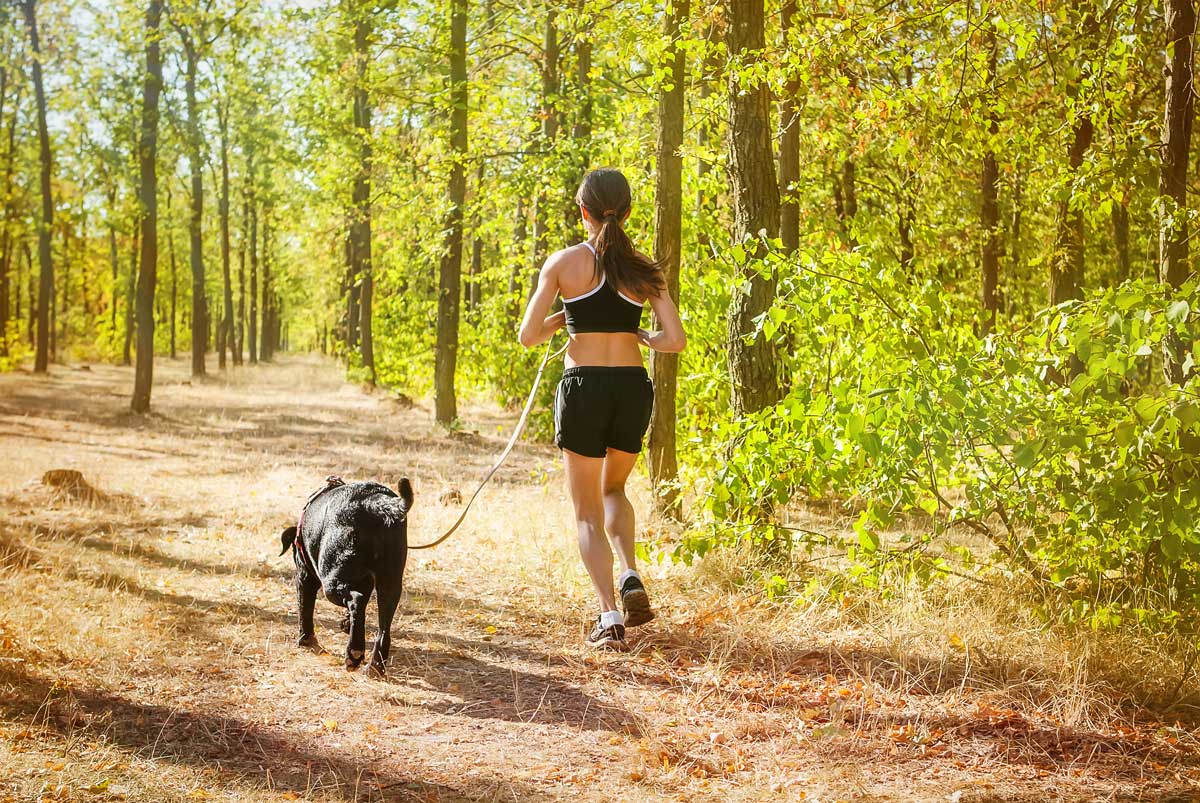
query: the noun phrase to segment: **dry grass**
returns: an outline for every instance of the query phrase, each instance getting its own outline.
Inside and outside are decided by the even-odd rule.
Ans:
[[[1169,670],[1148,649],[1045,631],[1003,592],[953,583],[932,591],[899,589],[889,602],[864,597],[844,605],[771,603],[729,581],[744,571],[744,555],[718,553],[694,568],[656,564],[646,570],[661,613],[627,655],[587,655],[579,646],[591,602],[576,552],[557,454],[541,445],[522,445],[484,494],[460,534],[440,549],[412,554],[389,678],[344,673],[335,657],[294,649],[295,612],[287,558],[278,558],[278,533],[326,474],[388,481],[412,476],[418,494],[410,535],[425,542],[455,517],[454,490],[465,495],[501,446],[513,418],[485,404],[466,407],[466,434],[439,433],[425,404],[409,406],[344,385],[334,366],[312,359],[292,358],[192,384],[181,361],[159,365],[154,415],[142,420],[126,413],[131,373],[111,366],[0,378],[0,717],[0,800],[258,801],[561,800],[1191,800],[1199,797],[1196,730],[1132,710],[1116,661],[1143,677]],[[44,471],[77,469],[97,493],[84,499],[41,484]],[[333,607],[318,603],[319,635],[336,653],[342,645]],[[634,504],[647,510],[643,486]]]

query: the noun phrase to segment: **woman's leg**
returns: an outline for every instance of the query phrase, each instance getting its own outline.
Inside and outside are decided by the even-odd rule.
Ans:
[[[625,493],[626,482],[636,462],[638,455],[610,448],[604,461],[601,479],[605,530],[617,553],[621,572],[635,569],[635,515],[633,507]]]
[[[613,555],[605,534],[605,506],[601,492],[601,477],[606,462],[604,458],[585,457],[564,448],[562,452],[570,491],[575,510],[578,532],[578,540],[581,556],[600,601],[602,612],[617,611],[613,586]]]

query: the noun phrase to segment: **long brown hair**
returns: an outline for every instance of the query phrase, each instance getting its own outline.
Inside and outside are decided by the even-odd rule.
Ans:
[[[657,296],[667,288],[661,265],[637,253],[622,226],[622,222],[631,207],[631,192],[628,182],[621,172],[612,168],[600,168],[586,173],[574,198],[601,227],[596,239],[597,266],[617,289],[623,289],[643,298]]]

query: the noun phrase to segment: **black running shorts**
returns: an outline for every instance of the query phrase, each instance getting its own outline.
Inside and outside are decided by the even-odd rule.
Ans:
[[[604,458],[609,448],[632,453],[641,452],[642,440],[650,421],[654,394],[652,383],[643,366],[577,366],[565,369],[556,391],[554,411],[556,445],[586,457]]]

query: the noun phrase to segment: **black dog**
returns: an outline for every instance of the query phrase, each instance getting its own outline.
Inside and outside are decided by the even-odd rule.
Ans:
[[[283,555],[291,546],[297,570],[296,584],[299,613],[299,646],[318,648],[313,621],[314,605],[319,588],[329,601],[348,610],[342,625],[350,637],[346,652],[346,669],[354,670],[362,663],[365,651],[365,608],[373,590],[377,591],[378,631],[371,659],[371,669],[382,674],[390,649],[390,626],[401,595],[407,552],[407,515],[413,503],[413,490],[407,477],[398,482],[399,495],[386,486],[372,482],[343,483],[332,477],[328,486],[311,498],[304,510],[299,527],[289,527],[282,532]]]

